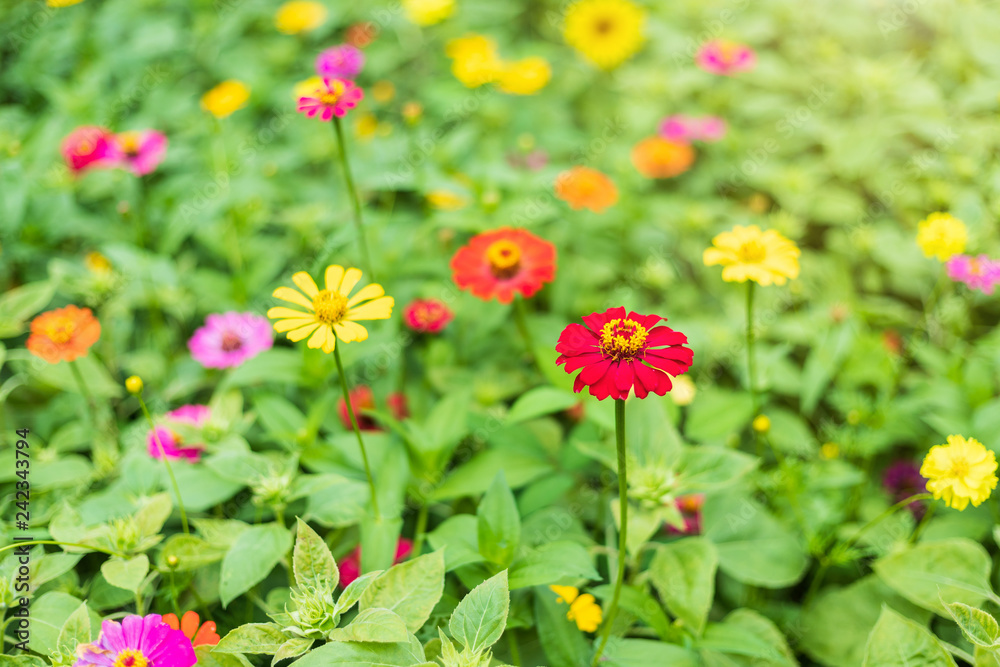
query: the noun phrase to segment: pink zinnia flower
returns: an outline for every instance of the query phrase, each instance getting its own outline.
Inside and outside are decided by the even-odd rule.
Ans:
[[[963,282],[971,289],[980,291],[988,295],[992,294],[996,285],[1000,280],[1000,262],[991,259],[985,255],[974,257],[966,255],[956,255],[947,262],[946,266],[949,277],[954,281]]]
[[[252,313],[227,312],[223,314],[213,314],[206,317],[205,325],[197,330],[188,342],[188,346],[193,358],[207,368],[228,368],[240,365],[273,346],[273,338],[270,324],[267,319]]]
[[[120,623],[110,620],[103,621],[97,642],[78,645],[76,652],[78,658],[73,667],[191,667],[197,662],[191,641],[179,630],[172,629],[158,614],[149,614],[144,617],[133,615],[126,616]]]
[[[147,449],[150,456],[157,459],[161,458],[160,445],[169,460],[184,459],[194,462],[198,461],[204,448],[203,444],[196,444],[185,447],[181,437],[165,426],[158,426],[147,434]],[[202,405],[186,405],[165,414],[166,420],[199,427],[206,423],[210,414],[209,407]]]
[[[418,332],[435,334],[440,332],[452,321],[454,314],[442,301],[435,299],[415,299],[405,307],[403,313],[404,321],[409,328]]]
[[[322,51],[317,58],[315,63],[317,74],[322,77],[333,79],[346,79],[353,80],[362,70],[364,63],[364,55],[359,49],[349,44],[342,44]]]
[[[408,401],[405,395],[401,392],[392,392],[387,397],[386,402],[390,412],[397,420],[403,420],[410,416]]]
[[[678,529],[671,526],[667,527],[668,533],[678,535],[696,535],[701,533],[701,512],[704,502],[704,494],[691,494],[677,497],[674,501],[684,520],[684,529]]]
[[[753,69],[756,63],[756,53],[748,46],[727,40],[717,39],[704,43],[696,55],[696,62],[699,67],[710,73],[721,75],[731,75],[735,73]]]
[[[665,118],[661,123],[659,129],[659,135],[663,138],[676,143],[690,143],[694,141],[714,142],[723,138],[726,132],[726,124],[723,119],[713,116],[696,117],[677,114]]]
[[[167,138],[163,133],[153,130],[141,130],[139,131],[128,131],[117,134],[113,137],[118,165],[137,175],[144,175],[155,170],[165,157],[167,146]]]
[[[321,85],[317,87],[312,96],[304,96],[299,98],[298,105],[298,111],[311,118],[319,114],[322,121],[329,122],[335,115],[339,118],[344,117],[349,109],[354,108],[363,97],[363,91],[350,80],[324,78]]]
[[[360,576],[361,546],[359,545],[342,561],[338,565],[340,576],[340,586],[346,587]],[[394,559],[394,564],[397,564],[407,559],[412,551],[413,545],[411,540],[404,538],[400,538],[397,544],[396,553]]]
[[[61,151],[68,167],[75,173],[80,173],[91,168],[110,167],[115,165],[118,155],[111,132],[105,128],[94,126],[82,126],[77,128],[64,139],[61,147]]]

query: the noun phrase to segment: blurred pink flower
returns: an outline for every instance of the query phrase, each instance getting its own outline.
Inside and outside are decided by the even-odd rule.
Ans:
[[[298,111],[311,118],[319,114],[322,121],[327,122],[331,121],[334,116],[340,118],[344,117],[349,109],[354,108],[364,95],[362,89],[356,86],[351,80],[324,78],[321,85],[314,91],[313,95],[300,97],[298,103]]]
[[[118,155],[114,141],[114,135],[107,129],[95,126],[80,126],[63,139],[61,151],[68,167],[77,174],[91,168],[106,168],[115,166]]]
[[[659,126],[659,135],[663,138],[676,143],[690,143],[694,141],[714,142],[723,138],[727,129],[725,121],[717,116],[705,116],[697,117],[680,114],[675,114],[664,119]]]
[[[404,308],[403,315],[405,324],[411,329],[417,332],[435,334],[439,333],[452,321],[454,314],[445,303],[437,299],[415,299]]]
[[[157,459],[163,458],[160,451],[160,445],[167,459],[175,460],[183,458],[197,463],[204,448],[203,444],[197,444],[186,446],[181,437],[172,431],[166,426],[158,426],[147,434],[147,449],[150,456]],[[210,412],[208,406],[192,404],[183,406],[167,413],[165,417],[169,421],[200,427],[207,422]]]
[[[343,560],[338,565],[340,576],[340,586],[346,587],[360,576],[361,546],[359,545]],[[404,538],[400,538],[397,544],[396,552],[393,564],[397,564],[407,559],[412,551],[413,545],[411,540]]]
[[[980,291],[988,295],[992,294],[997,283],[1000,283],[1000,262],[991,259],[985,255],[974,257],[966,255],[956,255],[947,262],[946,266],[949,277],[954,281],[963,282],[971,289]]]
[[[194,359],[207,368],[226,368],[238,366],[273,346],[273,340],[270,322],[265,318],[252,313],[227,312],[223,314],[212,314],[207,317],[204,325],[195,332],[188,342],[188,347]]]
[[[153,130],[141,130],[137,131],[128,131],[116,134],[113,138],[117,161],[117,165],[137,175],[144,175],[155,170],[165,157],[168,142],[166,137],[163,133]]]
[[[894,503],[900,502],[916,494],[926,492],[926,480],[920,473],[920,464],[907,460],[899,460],[890,465],[884,472],[882,479],[884,488],[892,498]],[[908,508],[917,519],[921,519],[926,510],[926,505],[919,500],[909,504]]]
[[[365,58],[362,52],[357,48],[349,44],[343,44],[323,50],[317,58],[315,63],[317,74],[322,77],[333,79],[346,79],[353,80],[359,74],[363,67]]]
[[[682,530],[677,529],[672,526],[667,526],[667,529],[670,534],[681,535],[696,535],[701,533],[701,510],[704,503],[704,494],[690,494],[676,498],[675,503],[683,516],[685,525]]]
[[[720,75],[731,75],[735,73],[753,69],[756,64],[756,54],[749,46],[722,39],[717,39],[704,43],[696,55],[696,62],[699,67],[708,72]]]

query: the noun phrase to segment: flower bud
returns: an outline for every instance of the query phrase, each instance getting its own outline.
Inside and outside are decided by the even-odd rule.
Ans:
[[[133,375],[126,379],[125,385],[128,392],[135,395],[141,394],[144,387],[143,382],[140,377]]]

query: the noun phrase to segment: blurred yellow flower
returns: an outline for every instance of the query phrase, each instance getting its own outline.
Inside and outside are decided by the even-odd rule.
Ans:
[[[965,250],[968,235],[966,226],[962,221],[947,213],[938,212],[930,214],[925,220],[920,222],[918,227],[917,242],[926,257],[935,257],[942,262],[946,261],[955,255],[960,254]]]
[[[309,311],[304,312],[285,307],[275,307],[268,310],[267,317],[278,320],[273,326],[278,333],[286,332],[289,340],[296,342],[309,337],[307,346],[329,353],[334,351],[337,338],[346,343],[366,340],[369,332],[357,322],[363,320],[389,319],[394,303],[394,298],[384,295],[383,286],[372,283],[362,288],[351,298],[351,293],[362,277],[362,272],[356,268],[345,268],[336,264],[326,267],[324,278],[326,289],[320,290],[311,276],[305,272],[298,272],[291,277],[300,292],[288,287],[278,287],[272,296],[296,305]]]
[[[287,34],[295,34],[305,31],[314,30],[324,23],[329,12],[324,5],[318,2],[302,0],[294,0],[284,4],[277,10],[274,20],[276,28],[281,32]]]
[[[355,124],[355,130],[357,135],[362,139],[367,140],[372,138],[375,134],[378,127],[378,121],[375,115],[371,113],[366,113],[359,117]]]
[[[133,375],[126,379],[125,384],[127,391],[132,394],[141,394],[144,387],[143,382],[140,377]]]
[[[217,118],[227,117],[237,110],[245,106],[250,94],[250,88],[238,80],[228,80],[219,84],[204,94],[201,100],[201,107],[212,114]]]
[[[429,193],[426,197],[428,204],[433,208],[440,210],[458,210],[464,208],[468,203],[467,199],[457,194],[447,190],[437,190]]]
[[[518,61],[504,64],[498,74],[498,85],[503,92],[511,94],[524,95],[529,95],[537,93],[547,84],[551,77],[551,67],[545,59],[540,57],[529,57]]]
[[[570,608],[567,613],[567,619],[575,622],[579,630],[586,632],[595,632],[602,621],[602,609],[596,602],[594,596],[590,594],[580,595],[577,587],[550,585],[549,587],[557,596],[557,603],[569,604]]]
[[[759,433],[764,434],[769,432],[771,425],[771,420],[765,415],[761,414],[754,418],[752,425],[753,430]]]
[[[497,53],[496,46],[494,41],[482,35],[469,35],[464,37],[450,40],[446,46],[446,53],[452,60],[452,72],[464,86],[471,88],[478,87],[495,80],[504,66]]]
[[[47,6],[55,8],[58,8],[70,6],[78,4],[83,0],[47,0]]]
[[[566,16],[564,35],[566,41],[591,63],[605,70],[610,70],[617,67],[639,50],[643,42],[643,28],[645,13],[640,7],[628,0],[580,0],[569,7]]]
[[[395,96],[395,87],[392,82],[385,80],[380,80],[373,85],[371,90],[374,100],[381,103],[390,102]]]
[[[323,84],[322,77],[314,76],[307,79],[296,83],[293,88],[293,96],[296,101],[302,97],[312,97],[322,93],[316,93],[323,89]]]
[[[668,394],[675,403],[680,406],[686,406],[692,403],[696,395],[697,391],[695,383],[686,374],[673,378],[673,387]]]
[[[102,275],[110,273],[112,269],[112,265],[109,259],[102,254],[96,251],[91,251],[85,256],[84,263],[87,268],[92,272],[96,274]]]
[[[998,465],[994,452],[985,448],[981,443],[973,438],[967,439],[960,435],[948,435],[946,445],[933,446],[926,456],[919,473],[928,480],[927,489],[934,494],[935,499],[944,499],[947,505],[958,510],[964,510],[970,502],[976,507],[990,497],[992,490],[996,488],[998,479],[995,473]]]
[[[831,460],[837,458],[841,452],[838,444],[833,442],[827,442],[822,445],[820,449],[820,457],[826,460]]]
[[[423,107],[419,102],[413,101],[409,101],[404,104],[402,108],[402,116],[411,125],[419,121],[423,112]]]
[[[409,19],[418,25],[425,26],[436,24],[452,15],[455,7],[455,0],[402,0],[402,5]]]
[[[712,239],[713,246],[704,251],[703,261],[706,266],[723,265],[722,279],[728,282],[744,282],[751,280],[763,286],[774,284],[783,285],[788,278],[794,279],[798,276],[800,251],[794,243],[773,229],[763,232],[756,224],[745,227],[736,225],[731,232],[723,232]]]

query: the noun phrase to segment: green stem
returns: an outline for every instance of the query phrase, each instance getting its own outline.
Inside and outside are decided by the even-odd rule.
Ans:
[[[68,547],[81,548],[123,558],[123,559],[128,557],[124,554],[95,546],[78,543],[72,543],[53,540],[33,540],[31,541],[20,541],[4,547],[0,548],[0,553],[9,550],[25,546],[44,545],[56,545]]]
[[[135,394],[138,401],[151,430],[152,436],[159,449],[163,461],[167,471],[175,495],[177,499],[179,509],[181,516],[183,532],[186,534],[190,533],[186,511],[178,485],[170,463],[156,429],[155,424],[141,394]]]
[[[272,508],[274,513],[276,522],[280,524],[283,527],[285,527],[284,510],[281,505],[276,505]]]
[[[530,330],[527,323],[527,317],[523,298],[519,297],[514,298],[513,308],[516,324],[532,358],[538,363],[535,353],[535,348]]]
[[[964,661],[970,665],[974,665],[979,664],[972,655],[957,647],[949,643],[939,639],[942,645],[948,652]]]
[[[752,409],[751,424],[759,413],[759,401],[756,388],[755,336],[753,315],[755,284],[753,280],[747,281],[746,315],[747,383],[752,403]],[[751,428],[756,445],[758,457],[763,455],[763,447],[756,429]]]
[[[619,542],[619,551],[617,557],[617,576],[612,601],[603,625],[600,644],[592,661],[592,667],[596,667],[599,662],[608,641],[616,615],[624,579],[627,556],[628,489],[627,482],[627,465],[625,439],[625,399],[615,399],[616,438],[618,469],[620,513]]]
[[[350,398],[350,394],[340,354],[340,344],[334,348],[334,355],[341,383],[343,394],[351,424],[356,434],[370,490],[373,509],[376,521],[381,522],[381,514],[379,509],[376,490],[360,428],[358,424]]]
[[[506,632],[512,664],[516,667],[521,667],[522,664],[520,652],[515,629],[510,629]]]
[[[936,503],[932,503],[927,508],[911,536],[909,540],[909,544],[915,544],[926,527],[935,511]]]
[[[92,424],[95,429],[98,428],[98,415],[97,406],[78,366],[78,360],[74,360],[69,362],[72,373],[79,387],[81,393],[85,398],[90,410]]]
[[[429,510],[426,502],[422,502],[420,507],[418,513],[415,529],[413,547],[411,553],[411,558],[416,558],[420,556],[425,538]]]
[[[360,199],[354,183],[347,154],[347,146],[340,119],[336,115],[333,119],[333,123],[338,142],[340,160],[345,181],[352,203],[355,224],[364,261],[370,278],[375,282],[375,275],[374,268],[368,248],[364,228]]]

